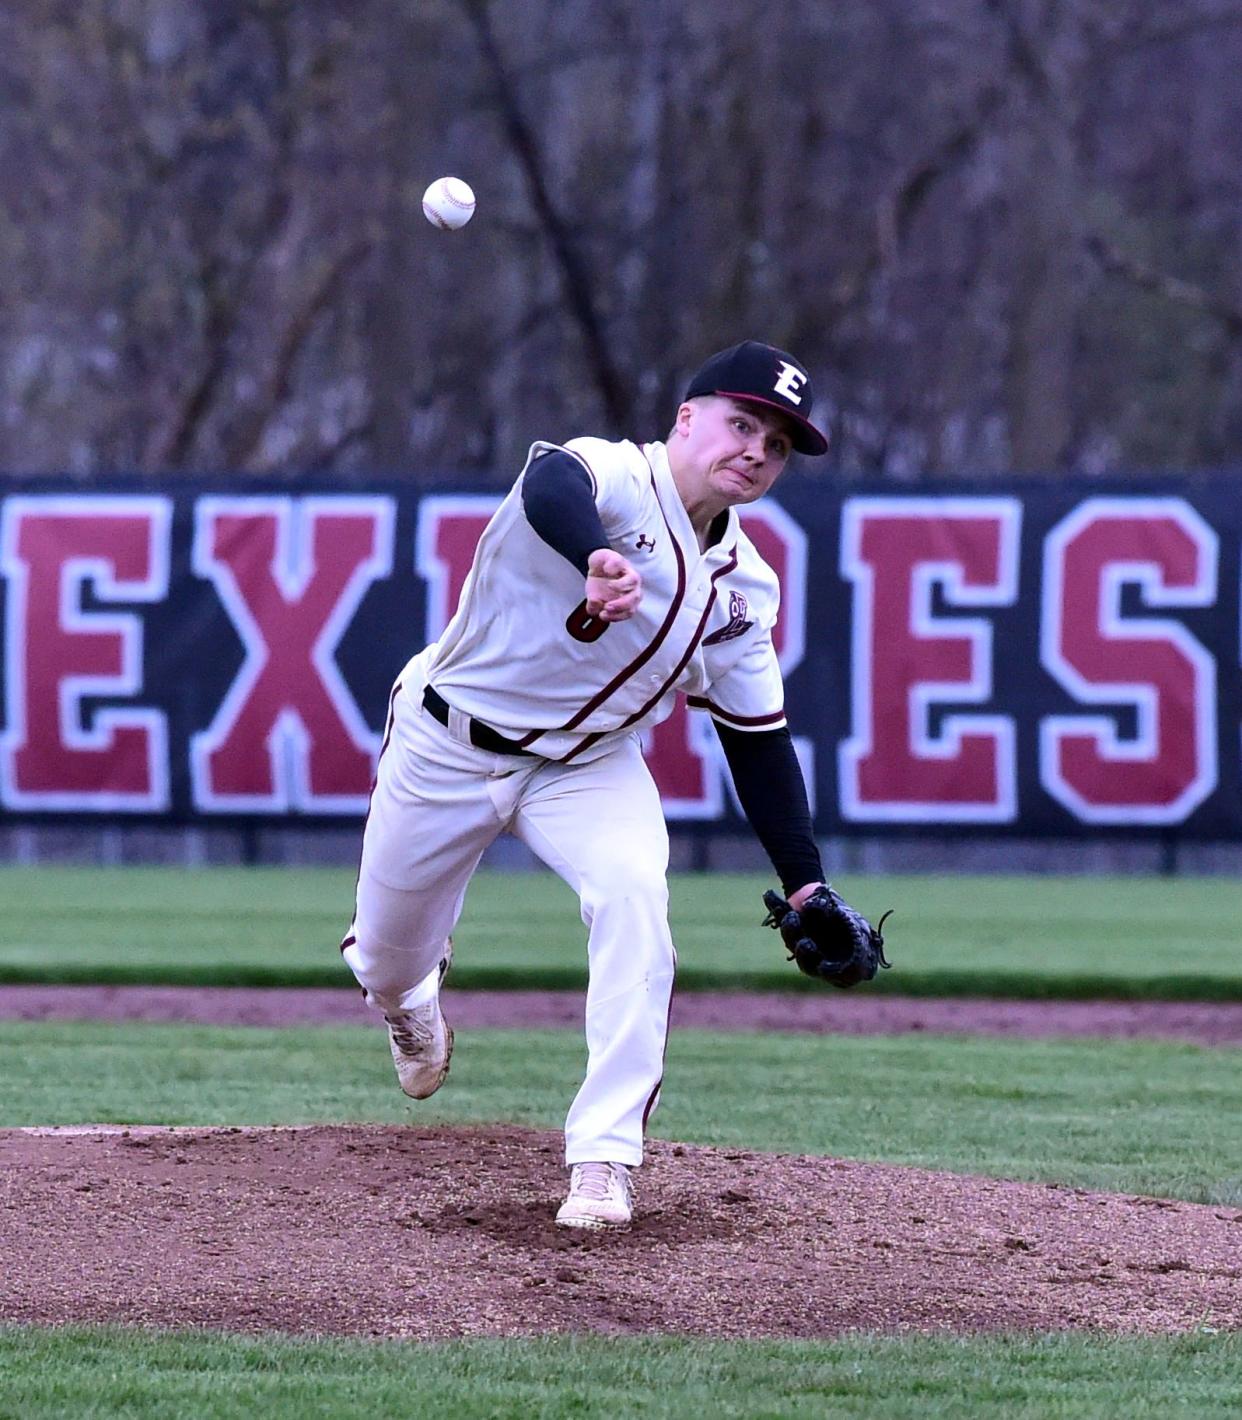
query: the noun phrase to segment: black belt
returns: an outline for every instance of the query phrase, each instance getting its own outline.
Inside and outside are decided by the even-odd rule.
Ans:
[[[473,718],[468,718],[470,742],[476,747],[492,753],[529,756],[531,752],[503,736],[487,725]],[[432,716],[445,727],[449,727],[450,706],[436,690],[428,684],[423,691],[423,704]]]

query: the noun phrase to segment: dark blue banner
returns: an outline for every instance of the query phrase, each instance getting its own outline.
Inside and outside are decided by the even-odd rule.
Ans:
[[[1231,480],[1206,478],[1124,485],[1083,481],[995,482],[907,496],[880,489],[843,491],[790,471],[770,498],[743,513],[748,532],[781,576],[785,594],[776,645],[786,674],[789,719],[813,788],[819,832],[969,831],[1060,834],[1106,830],[1216,838],[1242,835],[1239,554],[1242,517]],[[175,822],[292,818],[336,822],[364,814],[390,685],[407,658],[440,630],[451,612],[496,493],[415,493],[409,486],[378,483],[341,492],[313,480],[271,491],[237,479],[197,485],[114,480],[81,493],[66,481],[15,482],[0,505],[4,621],[0,804],[8,817],[144,818]],[[737,816],[709,723],[682,703],[646,746],[671,820],[716,825]]]

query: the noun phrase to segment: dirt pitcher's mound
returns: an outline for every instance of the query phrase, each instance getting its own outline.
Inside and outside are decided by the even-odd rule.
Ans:
[[[817,1337],[853,1330],[1093,1328],[1144,1331],[1242,1327],[1242,1212],[1224,1209],[837,1161],[654,1143],[639,1180],[639,1216],[629,1233],[594,1235],[556,1230],[551,1219],[564,1183],[559,1135],[507,1128],[320,1127],[292,1129],[170,1129],[101,1127],[0,1132],[0,1203],[5,1229],[0,1321],[10,1323],[97,1322],[428,1338],[573,1330]]]

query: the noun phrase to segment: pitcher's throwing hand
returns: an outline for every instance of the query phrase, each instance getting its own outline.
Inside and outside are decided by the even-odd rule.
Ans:
[[[638,608],[642,595],[642,581],[639,574],[625,557],[610,548],[600,548],[590,554],[586,582],[586,612],[611,623],[628,620]]]

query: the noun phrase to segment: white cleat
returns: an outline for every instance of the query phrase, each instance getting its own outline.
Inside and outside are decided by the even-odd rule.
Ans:
[[[406,1095],[415,1099],[427,1099],[440,1088],[449,1071],[454,1035],[441,1012],[438,998],[410,1011],[385,1016],[393,1061],[401,1088]],[[442,984],[452,960],[451,938],[439,968],[439,979]]]
[[[556,1217],[557,1226],[585,1229],[618,1229],[628,1227],[632,1219],[632,1195],[628,1169],[624,1164],[609,1162],[587,1162],[572,1165],[570,1190]]]

